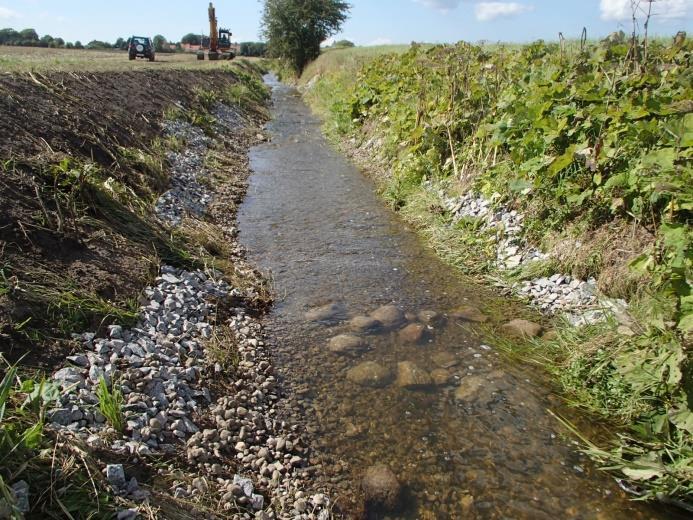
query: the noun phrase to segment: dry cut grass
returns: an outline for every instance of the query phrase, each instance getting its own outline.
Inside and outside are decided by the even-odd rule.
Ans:
[[[228,66],[228,61],[211,62],[207,61],[197,61],[195,53],[158,54],[154,63],[144,60],[130,61],[126,52],[117,50],[91,50],[57,49],[22,47],[0,46],[0,72],[28,72],[37,71],[41,72],[58,71],[122,71],[145,70],[201,70],[222,69]],[[243,58],[240,60],[258,60],[255,58]]]

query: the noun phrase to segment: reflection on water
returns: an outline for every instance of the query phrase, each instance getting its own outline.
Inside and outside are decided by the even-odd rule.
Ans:
[[[449,311],[464,304],[486,309],[499,305],[484,288],[466,282],[437,260],[375,196],[372,184],[325,142],[315,121],[295,90],[274,83],[274,118],[269,127],[273,142],[259,146],[250,154],[254,172],[248,196],[238,216],[242,242],[248,247],[252,261],[273,274],[279,301],[267,324],[276,344],[276,360],[291,396],[288,412],[304,422],[317,450],[311,462],[333,497],[340,497],[339,505],[355,516],[360,510],[359,483],[365,469],[377,463],[387,464],[405,486],[402,509],[387,518],[656,518],[664,515],[626,500],[616,484],[579,455],[546,409],[560,408],[536,373],[503,360],[492,346],[481,344],[473,324],[449,317]],[[403,322],[389,330],[372,331],[363,317],[352,324],[346,320],[365,315],[390,302],[408,314]],[[500,315],[511,316],[518,312],[506,301]],[[350,339],[330,340],[341,334],[358,335],[362,341]],[[406,323],[423,324],[401,332]]]

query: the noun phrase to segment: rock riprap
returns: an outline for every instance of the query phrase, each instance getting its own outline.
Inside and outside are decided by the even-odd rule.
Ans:
[[[350,369],[347,373],[347,379],[352,382],[361,386],[379,388],[388,386],[393,381],[393,374],[391,370],[375,362],[369,361],[360,364]]]
[[[178,226],[187,213],[198,217],[204,214],[212,198],[211,190],[201,181],[209,174],[208,170],[203,166],[211,141],[204,133],[202,129],[187,122],[178,120],[165,122],[164,131],[168,136],[177,138],[186,143],[185,148],[181,151],[169,151],[167,157],[170,175],[170,189],[160,196],[155,206],[155,211],[160,220],[172,226]]]

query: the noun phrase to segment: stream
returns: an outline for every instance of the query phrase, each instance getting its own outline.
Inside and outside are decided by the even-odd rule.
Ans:
[[[471,518],[554,519],[667,518],[666,512],[630,501],[616,483],[577,451],[576,445],[548,408],[589,429],[589,425],[554,396],[540,369],[509,360],[482,339],[483,327],[499,325],[512,318],[526,316],[527,310],[464,278],[437,259],[412,231],[376,196],[374,184],[324,139],[318,122],[295,89],[267,79],[273,89],[273,118],[266,128],[272,139],[251,151],[252,175],[248,194],[238,215],[242,241],[255,265],[271,274],[277,301],[265,324],[274,346],[275,365],[288,395],[286,414],[300,422],[315,451],[309,463],[333,502],[350,517],[389,518]],[[368,314],[384,304],[393,304],[408,313],[407,319],[426,323],[426,336],[418,343],[409,342],[396,330],[362,335],[365,348],[346,357],[328,349],[329,339],[349,331],[348,319]],[[364,511],[359,484],[367,467],[385,463],[405,486],[401,506],[395,514]],[[393,372],[393,377],[376,386],[362,386],[346,373],[367,360]],[[434,375],[439,384],[405,389],[393,379],[402,361]],[[464,305],[478,307],[491,316],[491,322],[482,326],[445,317],[451,310]],[[322,321],[315,321],[311,310],[334,303]]]

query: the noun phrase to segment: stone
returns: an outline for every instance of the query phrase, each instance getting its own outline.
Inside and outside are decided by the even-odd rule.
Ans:
[[[512,338],[519,339],[531,339],[539,336],[544,329],[541,325],[522,319],[516,319],[505,324],[500,328],[504,334]]]
[[[437,386],[444,386],[450,383],[451,375],[446,369],[440,368],[433,370],[430,374],[434,384]]]
[[[11,485],[11,490],[15,500],[15,504],[18,510],[22,513],[26,513],[30,511],[29,490],[29,485],[25,480],[21,480]]]
[[[250,479],[242,477],[238,475],[234,475],[233,484],[239,486],[243,492],[244,495],[249,498],[253,495],[254,487],[252,482]]]
[[[347,379],[352,382],[362,386],[377,388],[381,388],[387,386],[392,382],[393,376],[392,372],[388,369],[377,363],[373,362],[364,362],[351,369],[347,372]]]
[[[378,331],[382,328],[382,323],[379,321],[369,316],[356,316],[350,320],[349,325],[350,330],[357,333],[362,333],[366,334],[370,333],[374,333]]]
[[[307,321],[318,322],[332,322],[339,321],[343,318],[344,310],[342,305],[335,303],[331,303],[326,305],[312,309],[305,313],[305,318]]]
[[[488,316],[482,313],[478,308],[471,306],[462,306],[455,309],[449,313],[450,317],[454,319],[471,322],[478,323],[484,323],[489,320]]]
[[[400,342],[404,343],[413,344],[421,343],[424,339],[426,331],[426,327],[423,325],[417,323],[413,323],[406,326],[400,330],[398,334]]]
[[[250,499],[250,504],[253,509],[257,511],[263,509],[264,507],[264,497],[261,495],[257,494],[253,494],[249,497]]]
[[[367,469],[361,483],[365,498],[367,511],[377,511],[381,510],[390,511],[395,511],[399,506],[402,493],[402,487],[396,476],[388,466],[381,464],[370,467]]]
[[[367,349],[367,344],[362,338],[352,335],[343,334],[333,337],[329,342],[328,347],[331,352],[342,355],[356,355]]]
[[[428,372],[419,367],[414,362],[404,361],[397,364],[397,378],[396,383],[399,387],[411,390],[421,389],[432,386],[433,381]]]
[[[453,354],[448,352],[440,352],[432,355],[431,359],[435,365],[442,368],[447,369],[454,367],[460,364],[460,360]]]
[[[445,321],[445,316],[435,311],[429,310],[423,310],[418,313],[417,317],[420,322],[429,325],[434,326],[438,326],[442,325]]]
[[[455,399],[458,401],[468,401],[478,393],[480,389],[482,389],[486,382],[485,379],[480,376],[468,376],[463,378],[460,385],[455,392]]]
[[[405,321],[404,311],[393,305],[384,305],[372,312],[370,316],[381,323],[384,328],[389,329],[394,329],[400,327]]]
[[[139,513],[140,512],[136,509],[125,509],[127,510],[122,510],[117,513],[116,519],[119,520],[134,520],[138,517]]]
[[[127,484],[124,469],[122,464],[110,464],[106,466],[106,478],[109,483],[113,488],[117,490],[125,488]]]

